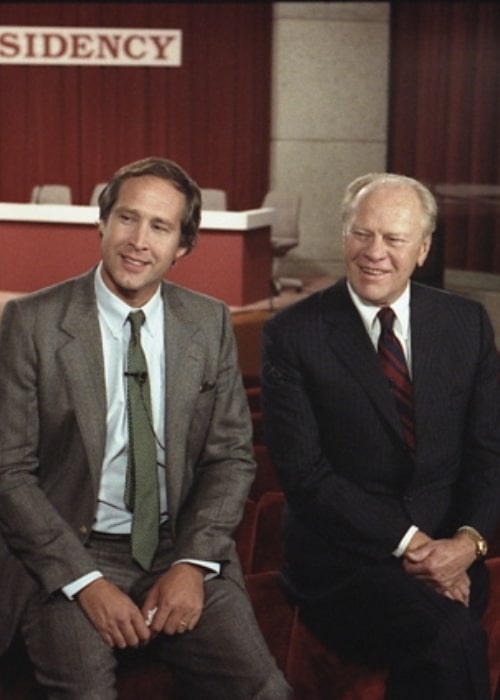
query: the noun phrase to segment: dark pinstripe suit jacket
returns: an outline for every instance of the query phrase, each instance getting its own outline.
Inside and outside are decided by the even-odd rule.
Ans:
[[[434,537],[451,535],[459,525],[470,524],[489,537],[500,514],[500,394],[498,382],[498,361],[491,325],[483,308],[475,301],[412,283],[411,302],[412,357],[416,420],[417,456],[414,464],[406,450],[395,405],[373,347],[347,291],[345,280],[292,306],[268,320],[264,329],[262,371],[263,407],[267,443],[285,491],[289,507],[285,522],[286,574],[295,593],[308,599],[346,582],[350,574],[365,564],[388,558],[412,523]]]

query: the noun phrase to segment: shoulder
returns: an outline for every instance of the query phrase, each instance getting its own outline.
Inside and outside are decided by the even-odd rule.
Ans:
[[[162,284],[162,294],[168,314],[175,316],[178,320],[187,323],[193,323],[202,328],[219,328],[230,323],[230,312],[228,306],[222,301],[179,285],[165,281]]]
[[[94,297],[93,286],[93,270],[81,276],[69,279],[42,289],[17,296],[6,303],[4,313],[6,317],[12,313],[19,311],[26,315],[33,314],[49,314],[53,311],[66,307],[69,301],[76,297],[89,301],[92,301]]]
[[[495,349],[495,338],[493,326],[490,318],[484,305],[477,300],[457,293],[413,284],[411,299],[411,318],[412,330],[447,346],[454,345],[461,348],[461,352],[488,346]]]
[[[310,295],[277,312],[266,323],[266,328],[295,328],[299,329],[312,326],[342,311],[354,308],[349,296],[344,278],[334,284]]]
[[[195,291],[183,286],[167,281],[162,281],[162,294],[167,303],[172,304],[182,304],[188,306],[194,310],[205,311],[211,309],[220,311],[228,306],[223,301],[202,293]]]
[[[416,283],[412,283],[411,292],[411,305],[412,309],[418,311],[431,312],[434,316],[438,316],[441,323],[447,319],[455,319],[487,316],[486,311],[484,306],[477,300],[467,296],[451,291],[427,286]]]

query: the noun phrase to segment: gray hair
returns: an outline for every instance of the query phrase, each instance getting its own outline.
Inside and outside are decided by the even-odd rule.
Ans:
[[[382,186],[403,187],[412,189],[418,197],[422,207],[423,221],[422,225],[424,238],[431,235],[436,227],[438,209],[436,201],[431,191],[418,180],[399,174],[384,172],[378,173],[368,173],[357,178],[346,187],[341,206],[341,215],[343,236],[347,233],[349,227],[360,199],[375,189]]]

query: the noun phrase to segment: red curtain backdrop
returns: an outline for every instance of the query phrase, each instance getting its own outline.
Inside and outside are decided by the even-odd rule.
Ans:
[[[496,185],[496,196],[480,187],[481,196],[446,197],[441,208],[445,234],[445,267],[500,273],[500,10],[497,2],[398,2],[391,5],[391,52],[388,168],[421,179],[433,187],[442,183],[488,185]]]
[[[87,204],[94,184],[105,180],[121,165],[147,155],[168,156],[186,169],[202,187],[226,189],[229,209],[238,210],[259,207],[268,187],[269,170],[272,3],[213,3],[24,2],[0,4],[0,25],[158,28],[183,30],[182,66],[178,68],[138,67],[25,66],[0,65],[0,202],[27,202],[34,185],[44,183],[70,184],[75,204]]]

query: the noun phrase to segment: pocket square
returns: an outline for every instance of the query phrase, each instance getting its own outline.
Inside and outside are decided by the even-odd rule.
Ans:
[[[215,387],[215,382],[205,381],[200,385],[199,392],[202,393],[209,391]]]

